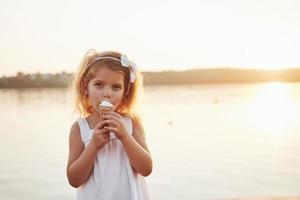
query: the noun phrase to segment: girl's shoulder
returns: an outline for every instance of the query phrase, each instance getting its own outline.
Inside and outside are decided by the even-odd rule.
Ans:
[[[142,121],[139,115],[135,114],[130,114],[124,113],[126,114],[121,114],[121,116],[125,119],[123,120],[129,121],[131,125],[133,128],[134,129],[139,128],[139,129],[143,128],[142,123]]]
[[[135,115],[128,115],[128,116],[131,120],[131,121],[133,128],[133,129],[137,129],[142,131],[143,133],[144,131],[144,129],[141,117],[137,114],[133,114]]]
[[[124,118],[130,119],[132,122],[137,123],[141,122],[141,118],[136,114],[133,114],[123,113],[120,115]]]
[[[127,114],[121,114],[122,118],[123,118],[127,125],[132,126],[134,122],[133,121],[132,116],[131,116]]]
[[[127,118],[132,119],[132,115],[131,117],[130,115],[126,113],[121,113],[123,114],[119,114],[124,118]]]
[[[70,128],[70,131],[75,132],[77,132],[79,129],[78,119],[74,121]]]
[[[69,138],[70,142],[75,143],[79,143],[76,141],[80,141],[81,144],[81,140],[80,127],[77,121],[77,120],[71,125],[69,133]]]
[[[83,117],[80,117],[76,119],[71,126],[70,131],[71,134],[79,134],[80,136],[81,130],[83,127],[85,128],[88,127],[89,129],[89,125],[87,121],[87,118]]]

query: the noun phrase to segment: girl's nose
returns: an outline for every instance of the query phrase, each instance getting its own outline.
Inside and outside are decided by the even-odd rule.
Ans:
[[[110,88],[106,88],[104,92],[104,97],[106,98],[110,98],[112,93]]]

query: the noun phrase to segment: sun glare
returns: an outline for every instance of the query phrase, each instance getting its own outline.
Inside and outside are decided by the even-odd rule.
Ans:
[[[260,133],[266,134],[279,135],[283,134],[288,131],[290,125],[293,124],[296,116],[295,109],[296,105],[292,95],[291,96],[291,91],[288,85],[283,83],[277,82],[271,82],[262,87],[258,93],[258,94],[251,105],[251,116],[256,130]]]

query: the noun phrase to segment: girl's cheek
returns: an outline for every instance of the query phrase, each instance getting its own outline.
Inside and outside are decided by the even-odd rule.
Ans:
[[[122,98],[122,93],[118,92],[117,91],[114,95],[115,99],[118,100],[121,98]]]

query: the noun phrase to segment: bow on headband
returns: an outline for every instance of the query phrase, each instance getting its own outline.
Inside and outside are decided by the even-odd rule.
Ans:
[[[136,75],[135,73],[137,68],[135,63],[134,62],[129,60],[125,54],[123,54],[121,55],[121,59],[120,61],[122,66],[125,67],[129,68],[130,70],[130,82],[133,83],[134,83],[136,79]]]

